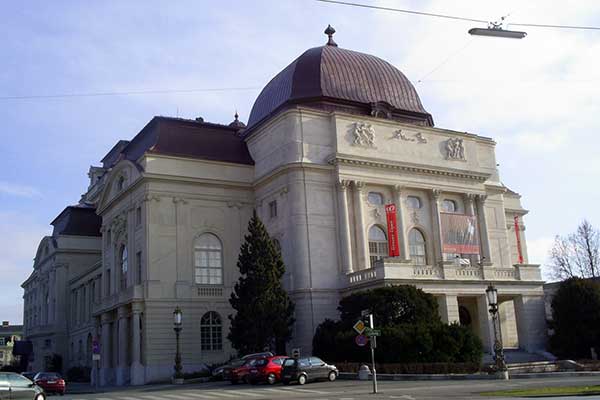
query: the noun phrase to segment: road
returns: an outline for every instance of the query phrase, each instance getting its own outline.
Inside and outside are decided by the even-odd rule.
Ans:
[[[368,381],[344,381],[308,383],[302,386],[296,385],[286,386],[279,384],[273,386],[263,385],[252,386],[248,385],[234,385],[224,382],[218,382],[177,386],[169,385],[153,385],[95,394],[67,394],[59,400],[261,400],[293,399],[322,400],[357,400],[361,399],[384,400],[398,399],[407,400],[468,399],[501,399],[481,396],[479,393],[488,391],[551,386],[600,385],[600,377],[562,378],[524,379],[506,381],[421,381],[403,382],[385,381],[379,382],[379,394],[372,394],[372,383]],[[585,396],[585,400],[600,400],[600,396]],[[58,400],[59,396],[52,396],[53,400]],[[552,400],[560,399],[554,396]]]

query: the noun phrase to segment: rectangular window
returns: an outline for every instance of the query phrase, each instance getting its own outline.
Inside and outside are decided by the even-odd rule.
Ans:
[[[135,218],[136,226],[140,226],[142,222],[142,217],[141,206],[138,206],[136,209],[136,216]]]
[[[269,212],[270,218],[276,218],[277,216],[277,201],[275,200],[269,203]]]
[[[136,256],[136,276],[135,280],[136,284],[141,284],[142,280],[142,253],[137,251]]]
[[[0,337],[0,346],[4,346],[5,344],[5,339],[4,337]]]

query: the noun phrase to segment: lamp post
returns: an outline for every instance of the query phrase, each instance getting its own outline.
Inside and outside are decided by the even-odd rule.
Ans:
[[[182,329],[182,312],[178,305],[173,312],[174,322],[174,329],[176,336],[176,349],[174,370],[175,372],[173,379],[173,383],[178,384],[183,384],[182,367],[181,361],[180,340],[180,333]]]
[[[493,285],[489,285],[486,291],[487,298],[489,306],[489,311],[492,316],[494,332],[494,351],[495,367],[496,373],[499,379],[509,380],[507,367],[505,362],[498,315],[499,310],[498,299],[498,291]]]

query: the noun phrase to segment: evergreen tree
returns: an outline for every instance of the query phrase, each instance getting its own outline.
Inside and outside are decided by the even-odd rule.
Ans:
[[[264,351],[265,347],[274,350],[279,354],[285,354],[285,345],[291,337],[291,327],[294,322],[294,304],[282,287],[280,281],[285,271],[285,267],[280,253],[271,239],[264,225],[254,212],[248,226],[248,233],[241,248],[237,265],[241,274],[239,281],[235,284],[234,291],[231,296],[230,304],[238,313],[229,316],[231,323],[230,331],[228,337],[234,347],[242,354]]]

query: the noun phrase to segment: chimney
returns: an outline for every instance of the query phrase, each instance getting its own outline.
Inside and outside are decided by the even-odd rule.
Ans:
[[[2,321],[2,326],[4,327],[9,326],[9,321]]]

